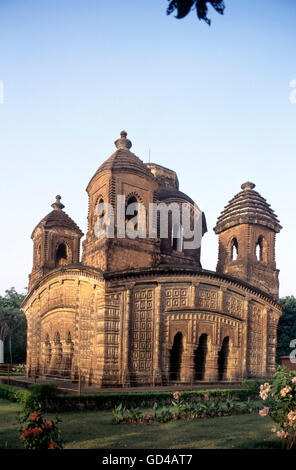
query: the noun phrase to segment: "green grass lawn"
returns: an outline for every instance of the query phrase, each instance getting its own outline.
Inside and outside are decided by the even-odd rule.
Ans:
[[[177,421],[161,424],[124,424],[118,425],[111,422],[111,411],[88,411],[57,413],[62,420],[60,424],[66,449],[196,449],[229,449],[280,448],[280,441],[271,430],[273,423],[269,417],[263,418],[257,414],[247,415],[241,415],[185,421]],[[17,418],[17,413],[20,409],[19,405],[0,398],[0,448],[17,449],[22,449],[23,445],[19,437]],[[48,419],[54,418],[57,414],[47,414]]]

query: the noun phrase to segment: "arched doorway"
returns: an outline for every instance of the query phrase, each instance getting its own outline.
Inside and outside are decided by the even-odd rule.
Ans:
[[[225,337],[223,340],[221,349],[218,355],[218,380],[225,380],[227,377],[227,370],[229,351],[229,337]]]
[[[175,336],[173,346],[170,353],[170,380],[173,381],[179,381],[180,379],[180,375],[182,359],[183,347],[183,336],[181,332],[178,332]]]
[[[207,341],[208,335],[206,334],[202,334],[199,339],[199,343],[197,348],[194,353],[194,368],[195,372],[194,377],[195,380],[204,380],[205,368],[206,359],[207,351]]]

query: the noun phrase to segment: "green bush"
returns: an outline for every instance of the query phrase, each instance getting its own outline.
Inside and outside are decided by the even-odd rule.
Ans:
[[[159,406],[156,402],[150,412],[136,408],[128,408],[120,404],[112,410],[112,421],[117,424],[126,423],[132,423],[136,424],[145,423],[153,423],[155,422],[162,423],[174,420],[184,420],[223,416],[229,416],[234,414],[253,413],[258,409],[258,404],[254,403],[250,400],[244,403],[238,403],[231,399],[227,398],[226,401],[215,399],[210,399],[208,395],[203,400],[195,401],[187,401],[183,400],[183,392],[179,397],[171,401],[170,405],[164,406]]]
[[[167,405],[171,403],[173,392],[145,392],[131,393],[105,393],[85,395],[57,396],[54,402],[54,410],[58,411],[65,410],[100,409],[112,409],[118,406],[122,403],[124,407],[133,408],[147,408],[153,406],[155,402],[159,405]],[[216,390],[192,391],[182,391],[182,397],[184,401],[197,402],[202,401],[206,393],[212,398],[216,398],[222,401],[226,401],[228,399],[232,399],[238,401],[246,401],[250,396],[248,389],[238,389],[224,390],[218,389]]]
[[[27,390],[18,388],[13,386],[2,384],[0,384],[0,397],[16,402],[20,403],[25,409],[31,397],[31,393]]]
[[[16,387],[5,385],[0,385],[0,396],[20,403],[23,408],[32,410],[41,409],[51,411],[68,411],[88,409],[93,410],[113,409],[122,403],[124,407],[131,408],[146,408],[151,407],[156,403],[165,406],[171,403],[173,392],[164,391],[158,392],[140,392],[134,393],[130,392],[112,393],[87,394],[81,395],[57,395],[58,390],[56,384],[31,384],[28,391]],[[237,401],[245,401],[254,395],[258,396],[258,390],[255,394],[247,388],[242,389],[220,389],[204,390],[182,391],[182,398],[184,401],[197,402],[202,401],[206,393],[212,399],[218,399],[225,402],[228,398]]]
[[[58,389],[56,383],[40,383],[36,384],[32,384],[28,387],[31,394],[26,407],[32,410],[38,410],[36,409],[45,410],[50,409],[55,406],[55,402],[57,398],[58,393]]]

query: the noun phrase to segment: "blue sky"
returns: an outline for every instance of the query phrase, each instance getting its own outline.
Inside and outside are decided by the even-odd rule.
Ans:
[[[4,85],[4,103],[0,104],[1,212],[2,217],[0,247],[1,253],[0,294],[13,285],[21,292],[27,283],[32,264],[32,242],[30,238],[33,228],[50,210],[57,194],[61,194],[65,209],[85,233],[88,203],[85,188],[96,169],[114,150],[114,141],[125,128],[133,144],[132,151],[147,162],[150,148],[151,161],[175,170],[179,177],[180,189],[188,194],[207,215],[208,233],[203,237],[202,262],[204,268],[216,270],[218,239],[212,230],[221,211],[245,181],[250,180],[275,211],[284,227],[276,242],[277,266],[280,270],[280,296],[296,294],[294,267],[296,260],[295,233],[295,140],[296,104],[289,100],[291,81],[296,78],[296,3],[292,0],[225,0],[226,8],[223,17],[210,8],[211,27],[198,20],[194,12],[181,21],[166,15],[167,0],[153,0],[146,2],[139,0],[43,0],[0,0],[0,79]]]

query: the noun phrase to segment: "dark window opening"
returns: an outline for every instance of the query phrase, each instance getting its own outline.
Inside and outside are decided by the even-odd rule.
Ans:
[[[134,230],[136,231],[138,228],[138,211],[137,209],[133,211],[132,208],[130,208],[131,214],[127,214],[127,212],[125,216],[125,221],[126,225],[127,225],[129,221],[135,218],[136,218],[136,223],[134,223]],[[135,196],[131,196],[128,200],[126,206],[126,213],[128,208],[131,204],[138,204],[138,202]]]
[[[258,239],[255,250],[257,260],[259,261],[263,261],[263,245],[264,243],[263,238],[261,235]]]
[[[56,263],[58,266],[63,265],[65,265],[67,262],[67,254],[66,245],[63,243],[61,243],[58,247],[56,253]]]
[[[238,256],[238,243],[236,238],[235,237],[232,241],[231,250],[231,258],[232,260],[236,260]]]
[[[229,355],[229,337],[225,337],[223,340],[222,346],[220,351],[218,354],[218,380],[226,380],[227,376],[228,357]]]
[[[176,381],[180,380],[181,363],[182,359],[183,345],[183,337],[181,332],[178,332],[175,336],[173,346],[170,353],[170,380],[172,381]]]
[[[198,346],[194,353],[194,360],[195,376],[195,380],[202,380],[204,379],[207,350],[207,334],[202,334],[200,337]]]

